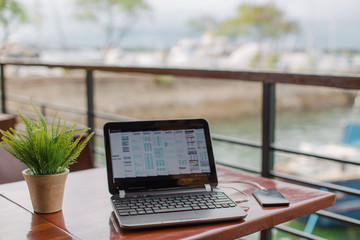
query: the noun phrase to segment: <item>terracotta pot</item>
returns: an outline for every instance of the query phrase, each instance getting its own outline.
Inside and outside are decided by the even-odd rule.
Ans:
[[[35,212],[40,213],[51,213],[59,211],[62,209],[63,198],[64,194],[64,189],[67,176],[69,172],[69,169],[66,169],[63,173],[50,175],[33,175],[31,169],[25,169],[22,173],[26,181],[28,186],[33,207]]]

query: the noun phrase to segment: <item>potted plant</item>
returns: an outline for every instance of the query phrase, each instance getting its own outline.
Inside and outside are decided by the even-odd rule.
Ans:
[[[40,213],[50,213],[60,211],[62,206],[65,182],[69,171],[69,166],[74,163],[94,133],[90,133],[87,137],[83,138],[89,129],[88,128],[76,129],[76,124],[69,128],[65,127],[65,122],[62,123],[61,118],[57,118],[57,113],[52,122],[51,126],[49,126],[47,120],[37,108],[30,102],[37,115],[37,119],[33,121],[18,111],[18,115],[25,125],[25,131],[23,132],[11,128],[7,131],[0,130],[3,135],[0,146],[18,159],[28,167],[22,173],[28,185],[34,211]]]

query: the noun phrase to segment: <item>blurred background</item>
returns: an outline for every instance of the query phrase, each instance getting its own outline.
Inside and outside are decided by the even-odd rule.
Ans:
[[[341,2],[334,0],[295,0],[291,1],[281,0],[257,0],[253,1],[231,0],[224,2],[214,0],[184,1],[149,0],[123,1],[115,1],[99,0],[95,1],[77,0],[18,0],[4,2],[16,3],[16,7],[3,7],[1,21],[1,55],[8,57],[31,57],[48,61],[99,62],[108,64],[121,65],[172,66],[211,68],[250,69],[268,69],[284,71],[340,72],[355,73],[360,70],[359,44],[360,34],[356,31],[360,18],[356,11],[360,8],[360,1],[348,0]]]
[[[41,63],[131,67],[197,69],[327,75],[355,75],[360,73],[360,33],[358,29],[360,22],[360,0],[229,0],[225,1],[207,0],[51,0],[9,0],[0,2],[0,59],[43,62]],[[134,73],[119,73],[94,71],[94,109],[123,118],[142,119],[183,118],[203,117],[209,120],[213,133],[260,142],[261,138],[262,82],[257,82]],[[349,130],[349,124],[358,124],[360,120],[360,95],[358,90],[347,90],[336,88],[287,84],[276,84],[276,106],[275,141],[278,146],[359,162],[360,158],[360,140],[353,142],[345,137]],[[84,71],[36,66],[7,65],[5,73],[7,81],[8,107],[10,114],[17,110],[28,111],[30,96],[51,117],[59,108],[72,110],[59,112],[64,119],[86,125],[86,116],[77,113],[83,113],[87,107]],[[342,164],[276,152],[274,168],[285,172],[316,181],[340,181],[358,179],[360,172],[358,165]],[[225,163],[261,168],[261,150],[214,141],[215,158]],[[316,228],[315,233],[329,239],[360,239],[359,228],[332,222],[323,228]],[[97,118],[94,126],[101,132],[102,126],[109,119]],[[279,232],[275,232],[276,239],[299,239]],[[304,228],[304,221],[295,221],[288,224],[300,229]],[[105,162],[102,154],[97,155],[96,166],[104,166]],[[101,134],[96,139],[96,147],[102,148]],[[360,219],[360,209],[355,208],[356,214],[355,218]]]

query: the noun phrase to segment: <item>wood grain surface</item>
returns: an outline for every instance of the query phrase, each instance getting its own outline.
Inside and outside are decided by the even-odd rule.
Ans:
[[[250,200],[239,205],[247,210],[248,215],[244,220],[221,223],[204,224],[141,230],[126,230],[120,229],[112,212],[109,193],[107,187],[106,168],[98,168],[70,173],[66,185],[63,210],[53,214],[39,214],[35,215],[51,223],[81,239],[184,239],[232,239],[247,235],[317,211],[335,205],[335,195],[332,193],[275,180],[265,178],[222,167],[217,167],[219,180],[221,185],[234,187],[249,194]],[[284,196],[290,200],[290,207],[272,207],[262,208],[251,193],[256,187],[252,185],[241,183],[221,183],[227,181],[245,180],[257,182],[266,188],[277,188]],[[19,182],[0,185],[0,193],[28,210],[33,211],[26,184],[23,180]],[[232,189],[222,188],[232,199],[243,199],[244,195]],[[0,216],[4,220],[2,212]]]

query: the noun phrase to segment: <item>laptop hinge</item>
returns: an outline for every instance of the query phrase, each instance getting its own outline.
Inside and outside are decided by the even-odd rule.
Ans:
[[[121,198],[125,198],[125,191],[123,190],[119,190],[119,197]]]
[[[211,192],[212,190],[212,188],[210,184],[206,184],[204,185],[207,192]]]

